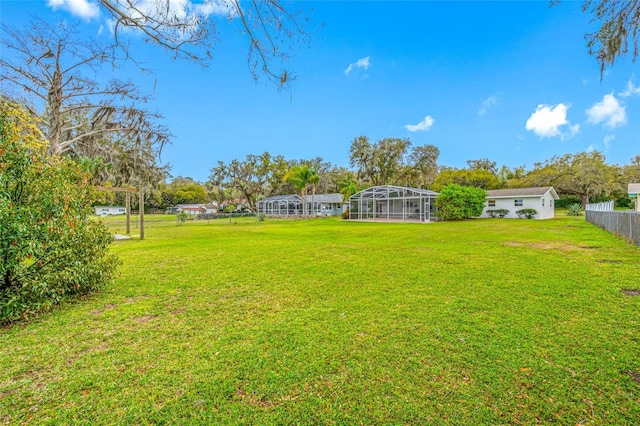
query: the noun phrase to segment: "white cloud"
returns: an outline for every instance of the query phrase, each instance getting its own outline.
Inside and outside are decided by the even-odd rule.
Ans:
[[[619,96],[624,98],[635,95],[640,95],[640,87],[636,87],[631,80],[629,80],[626,87],[624,91],[619,93]]]
[[[370,58],[368,55],[367,57],[361,58],[356,61],[357,62],[351,63],[350,63],[348,67],[344,70],[345,75],[350,75],[350,74],[353,70],[357,68],[362,69],[366,71],[367,70],[371,67]]]
[[[591,152],[595,151],[595,148],[593,144],[589,145],[586,149],[586,152],[592,153]]]
[[[604,138],[603,143],[605,148],[605,152],[608,151],[612,141],[615,140],[615,135],[606,135]]]
[[[530,116],[525,125],[526,129],[533,132],[542,138],[559,136],[561,139],[570,138],[580,131],[579,124],[571,125],[567,118],[567,111],[569,107],[562,102],[554,106],[542,104],[538,105],[535,112]],[[568,132],[564,132],[562,126],[568,126]]]
[[[233,17],[238,15],[238,11],[232,6],[231,2],[224,0],[212,0],[195,6],[195,10],[200,14],[207,16],[212,15],[217,15],[221,16],[226,15]]]
[[[414,125],[408,124],[404,126],[406,130],[410,131],[411,132],[421,131],[425,131],[429,130],[430,126],[431,128],[435,122],[435,119],[429,115],[427,115],[422,121]]]
[[[69,12],[73,15],[87,20],[98,17],[100,13],[98,5],[87,0],[47,0],[47,5],[54,10],[62,9]]]
[[[488,97],[485,101],[483,101],[481,109],[478,111],[478,115],[482,116],[483,115],[487,112],[488,108],[489,108],[498,104],[499,100],[498,96],[493,95]]]
[[[626,123],[627,119],[625,107],[620,105],[620,104],[613,94],[608,94],[604,96],[602,101],[595,104],[590,108],[586,112],[588,116],[588,122],[596,124],[604,122],[606,127],[613,128]]]

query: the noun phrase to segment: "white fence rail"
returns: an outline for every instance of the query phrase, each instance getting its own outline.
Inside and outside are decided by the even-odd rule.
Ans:
[[[613,212],[614,210],[614,202],[615,201],[611,200],[610,201],[598,203],[590,203],[586,205],[585,210],[585,211],[606,212]]]

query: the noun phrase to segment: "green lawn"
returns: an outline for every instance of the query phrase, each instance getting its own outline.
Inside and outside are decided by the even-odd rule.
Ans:
[[[331,219],[300,221],[241,219],[234,221],[190,221],[179,227],[174,221],[148,218],[147,239],[113,243],[122,263],[120,277],[104,292],[12,328],[0,329],[0,423],[15,424],[517,424],[637,424],[640,420],[640,297],[625,296],[620,289],[640,288],[640,249],[577,218],[562,217],[545,221],[495,219],[431,224],[392,224],[347,222]],[[115,219],[106,223],[116,231],[123,223]]]

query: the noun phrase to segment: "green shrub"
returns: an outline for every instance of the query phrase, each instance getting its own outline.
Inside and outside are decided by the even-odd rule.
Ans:
[[[264,213],[258,213],[257,217],[258,221],[265,221],[266,217],[266,214]]]
[[[185,223],[189,215],[184,211],[180,210],[176,215],[176,221],[178,225],[181,225]]]
[[[631,205],[631,199],[627,197],[623,197],[616,200],[615,205],[616,207],[625,208],[629,208]]]
[[[0,111],[0,257],[0,323],[6,323],[26,316],[35,311],[45,310],[71,296],[87,294],[103,287],[114,275],[117,265],[117,258],[108,252],[108,246],[114,239],[104,226],[89,219],[94,192],[89,183],[89,176],[82,173],[77,164],[69,160],[47,156],[46,143],[27,136],[24,125],[15,115],[21,109],[8,109],[5,103]]]
[[[347,220],[350,218],[350,210],[348,207],[346,210],[341,213],[341,218]]]
[[[463,186],[456,184],[449,184],[443,188],[436,198],[436,204],[438,211],[438,216],[444,220],[462,220],[480,216],[484,208],[487,194],[485,189],[467,186]]]
[[[505,209],[494,209],[490,210],[487,210],[486,213],[492,218],[497,218],[495,217],[504,218],[509,212],[509,210]]]
[[[578,203],[575,203],[567,205],[567,213],[565,213],[569,216],[581,216],[582,214],[582,204]]]
[[[516,213],[519,218],[533,219],[538,212],[534,209],[528,208],[524,209],[523,209],[516,211]]]
[[[554,205],[556,209],[562,209],[567,208],[568,205],[576,203],[582,203],[581,199],[575,197],[561,196],[561,198],[555,201]]]

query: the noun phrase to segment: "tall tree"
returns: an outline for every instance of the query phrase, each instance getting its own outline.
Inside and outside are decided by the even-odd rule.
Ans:
[[[435,180],[432,186],[433,190],[438,191],[451,184],[456,184],[462,186],[466,186],[480,188],[487,190],[501,188],[503,185],[502,181],[495,175],[488,170],[484,169],[458,169],[448,168],[441,171]]]
[[[396,185],[403,184],[413,186],[429,186],[434,179],[437,169],[437,160],[440,152],[435,146],[427,145],[413,148],[409,139],[391,138],[382,139],[372,144],[366,136],[361,136],[354,139],[350,149],[350,165],[356,169],[357,179],[375,186],[380,185]]]
[[[422,188],[430,188],[438,174],[438,160],[440,152],[436,146],[432,145],[415,146],[409,156],[409,165],[411,180],[407,182],[407,186]]]
[[[585,0],[583,4],[583,11],[592,14],[592,22],[596,22],[601,26],[598,30],[585,36],[589,53],[597,59],[600,64],[601,75],[603,75],[606,67],[613,65],[616,59],[625,55],[631,50],[634,62],[639,54],[640,20],[640,1],[634,0]]]
[[[312,183],[318,181],[318,175],[316,171],[305,164],[301,165],[294,165],[285,176],[284,180],[290,183],[301,192],[301,194],[303,205],[303,216],[307,216],[306,205],[307,205],[306,200],[307,192],[310,185],[315,185]]]
[[[558,157],[554,157],[542,163],[536,163],[533,170],[524,177],[520,179],[510,181],[508,186],[515,187],[540,186],[554,186],[559,194],[575,196],[581,198],[584,205],[597,197],[607,197],[621,191],[620,170],[618,166],[606,164],[604,155],[597,151],[568,154]]]
[[[48,154],[59,155],[74,151],[78,145],[96,145],[96,139],[117,135],[119,140],[126,141],[136,148],[147,142],[159,150],[171,137],[166,127],[156,123],[162,116],[138,107],[148,101],[148,97],[140,92],[132,82],[113,79],[102,85],[94,76],[103,66],[116,67],[120,61],[113,48],[90,40],[79,39],[76,26],[61,22],[51,24],[42,20],[33,20],[25,29],[15,30],[3,24],[2,29],[5,34],[0,41],[11,54],[0,55],[0,79],[5,89],[8,85],[21,88],[29,96],[32,103],[42,106],[39,113],[43,130],[49,143]]]
[[[196,182],[192,179],[187,177],[177,177],[163,189],[162,194],[163,199],[168,206],[174,206],[178,204],[201,204],[209,201],[206,189],[203,185]]]
[[[105,13],[111,17],[112,28],[117,45],[129,56],[129,42],[141,36],[145,43],[155,44],[175,58],[185,59],[206,66],[211,58],[211,51],[221,38],[218,23],[227,22],[238,28],[247,37],[248,47],[248,65],[255,80],[263,76],[281,86],[287,85],[292,78],[285,65],[292,49],[298,42],[307,43],[309,38],[307,30],[310,12],[299,3],[276,0],[256,0],[242,3],[238,0],[207,0],[196,5],[189,1],[159,0],[146,1],[138,0],[98,0],[97,2]],[[98,9],[92,9],[84,17],[98,14]]]
[[[282,173],[282,166],[284,159],[280,156],[272,157],[267,151],[260,155],[247,155],[245,159],[241,161],[234,159],[229,164],[219,161],[217,166],[212,167],[208,183],[211,188],[217,187],[225,191],[231,190],[236,191],[244,197],[250,210],[256,212],[256,203],[259,197],[270,194],[270,191],[275,191],[274,182],[276,178],[285,177]]]

